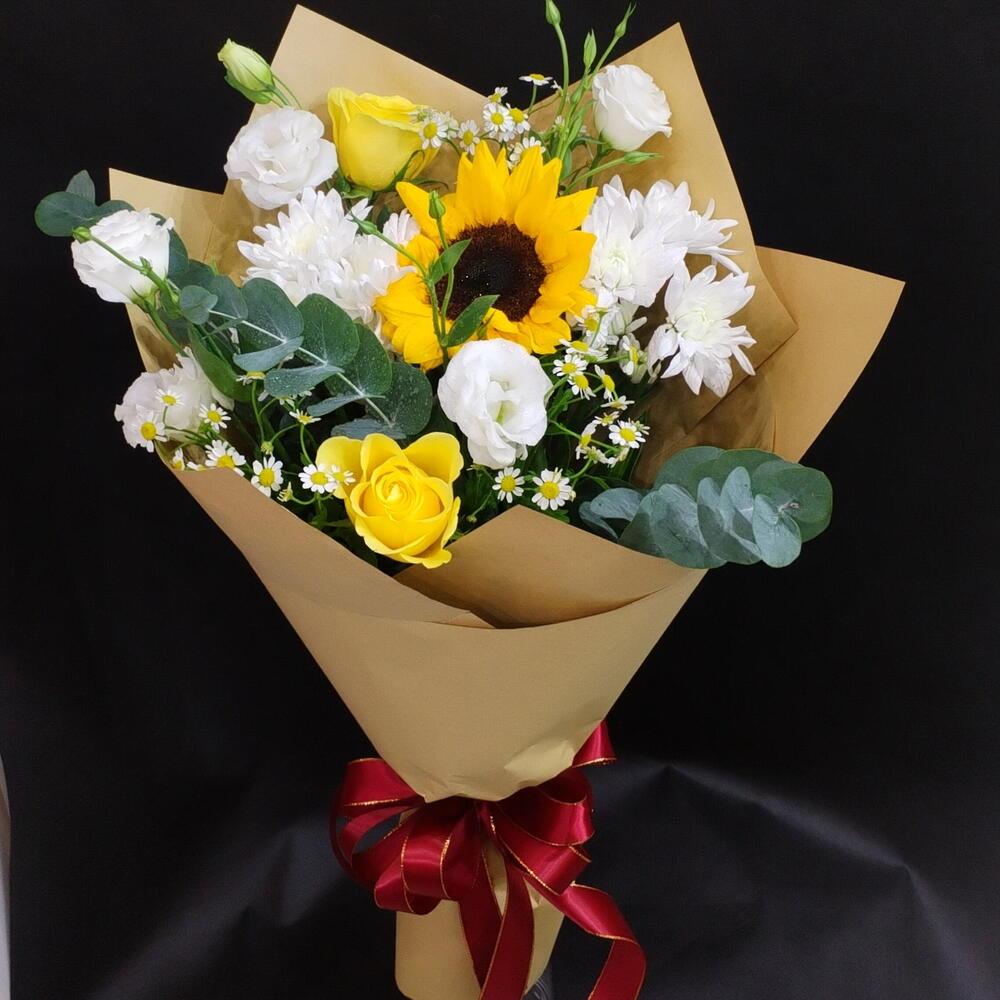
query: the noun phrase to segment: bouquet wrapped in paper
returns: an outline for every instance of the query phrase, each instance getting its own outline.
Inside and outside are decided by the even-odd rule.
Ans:
[[[334,850],[383,905],[398,911],[396,982],[411,1000],[514,1000],[545,968],[564,915],[612,945],[593,997],[620,1000],[639,992],[644,960],[627,924],[607,897],[578,883],[590,830],[589,790],[580,767],[611,757],[602,720],[707,569],[729,562],[786,565],[830,519],[830,484],[820,472],[795,464],[849,391],[885,329],[902,286],[894,281],[806,257],[755,247],[745,210],[678,26],[611,62],[629,15],[606,46],[588,34],[577,84],[566,51],[556,79],[532,72],[486,98],[299,6],[272,62],[230,41],[219,54],[232,86],[258,105],[228,152],[226,190],[216,195],[111,171],[112,201],[99,204],[87,174],[38,206],[43,231],[72,237],[76,270],[106,300],[126,302],[145,369],[116,412],[129,443],[154,451],[246,557],[382,758],[351,764],[333,811]],[[545,15],[563,43],[560,10],[549,0]]]

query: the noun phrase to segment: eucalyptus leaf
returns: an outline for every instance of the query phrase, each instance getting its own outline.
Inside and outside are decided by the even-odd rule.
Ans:
[[[241,291],[247,307],[247,317],[238,327],[240,346],[245,352],[261,350],[302,336],[304,324],[302,315],[279,286],[265,278],[253,278],[244,284]]]
[[[92,203],[96,203],[96,191],[93,179],[86,170],[82,170],[73,176],[69,182],[66,189],[67,192],[78,195]]]
[[[66,237],[71,236],[74,230],[80,227],[89,227],[99,218],[96,207],[92,201],[74,192],[64,191],[51,194],[42,199],[36,208],[34,217],[36,225],[42,232],[49,236]]]
[[[654,481],[654,488],[670,483],[683,487],[691,494],[695,494],[702,476],[696,473],[699,469],[722,454],[722,449],[708,446],[697,446],[677,452],[662,465]]]
[[[212,307],[216,304],[217,298],[214,294],[197,285],[190,285],[181,289],[178,304],[182,315],[190,322],[196,325],[202,325],[206,323],[210,315]]]
[[[294,368],[275,368],[268,372],[265,379],[265,389],[278,398],[287,398],[307,393],[332,375],[337,370],[332,366],[323,364]]]
[[[308,406],[308,412],[311,416],[322,417],[338,410],[351,403],[359,401],[365,397],[359,397],[356,393],[350,392],[334,395]]]
[[[355,439],[363,439],[370,434],[379,433],[398,439],[408,436],[397,428],[389,427],[379,420],[370,418],[360,418],[332,427],[331,436],[343,436]]]
[[[343,368],[357,355],[360,340],[356,324],[346,312],[325,296],[312,293],[300,302],[298,308],[303,320],[303,345],[305,349],[324,363]]]
[[[190,262],[185,245],[175,230],[171,229],[169,235],[169,252],[167,277],[176,284],[181,285],[188,283],[184,278],[189,268]]]
[[[675,484],[668,483],[648,493],[642,500],[635,517],[622,533],[620,539],[621,544],[639,551],[667,558],[679,565],[692,568],[712,568],[725,563],[709,550],[699,526],[697,503],[690,493]]]
[[[402,361],[392,362],[392,380],[383,401],[368,407],[376,417],[383,413],[387,418],[393,437],[397,430],[404,437],[418,434],[425,428],[430,418],[434,397],[433,389],[426,375],[418,369]]]
[[[744,564],[751,564],[760,561],[760,552],[753,538],[752,525],[733,501],[732,488],[720,487],[713,479],[706,477],[699,483],[697,499],[698,523],[703,537],[711,553],[723,561]],[[739,476],[739,504],[749,497],[750,511],[752,516],[753,497],[749,493],[749,475],[745,469],[737,468],[730,477]],[[746,497],[741,493],[744,484],[746,488]]]
[[[350,392],[355,393],[358,399],[378,399],[384,396],[391,384],[393,375],[392,362],[385,348],[372,331],[358,324],[356,328],[359,340],[358,348],[352,360],[345,368],[344,372],[335,376],[327,381],[326,385],[332,394],[338,395]]]
[[[302,338],[294,338],[285,343],[259,351],[234,355],[233,359],[234,363],[247,372],[268,372],[292,355],[302,344]]]
[[[787,566],[797,558],[801,549],[801,536],[798,525],[792,517],[768,496],[758,494],[754,501],[753,526],[755,538],[760,550],[762,559],[768,565],[775,568]]]
[[[633,488],[614,488],[605,491],[589,501],[580,504],[580,515],[585,522],[617,541],[618,534],[614,527],[610,524],[608,520],[622,520],[629,523],[633,520],[640,506],[643,494]]]
[[[205,286],[217,296],[217,303],[213,312],[224,317],[229,317],[236,321],[246,319],[248,314],[247,304],[243,293],[227,275],[214,274]]]
[[[753,476],[754,491],[764,494],[781,505],[798,525],[803,542],[813,539],[829,525],[833,504],[832,486],[828,478],[820,471],[778,459],[759,466]]]

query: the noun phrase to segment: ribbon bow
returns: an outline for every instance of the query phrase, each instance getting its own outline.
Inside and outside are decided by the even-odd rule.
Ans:
[[[334,851],[346,871],[374,892],[375,903],[384,909],[426,915],[444,899],[457,902],[483,1000],[521,1000],[527,987],[534,935],[529,886],[589,934],[611,940],[611,949],[589,1000],[635,1000],[645,977],[645,955],[613,900],[602,891],[574,882],[590,860],[581,846],[593,835],[591,787],[580,768],[615,760],[606,726],[602,721],[567,770],[539,786],[522,789],[503,801],[493,802],[457,797],[427,803],[380,758],[351,761],[331,809],[331,839]],[[506,868],[507,902],[501,912],[486,869],[485,850],[490,844],[497,850]],[[359,850],[360,841],[380,824],[402,815],[400,823],[370,847]]]

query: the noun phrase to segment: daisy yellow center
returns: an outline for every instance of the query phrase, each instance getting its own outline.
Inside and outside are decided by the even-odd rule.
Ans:
[[[432,139],[438,134],[438,125],[434,122],[427,122],[423,128],[423,135],[425,138]]]
[[[521,124],[525,119],[525,112],[518,108],[511,108],[510,113],[511,117],[515,124]]]
[[[575,386],[580,389],[586,389],[588,386],[588,382],[587,378],[584,374],[580,373],[572,376],[572,381]]]
[[[586,447],[590,445],[592,441],[592,434],[588,433],[583,433],[580,438],[580,443],[581,447]]]
[[[236,466],[232,456],[228,454],[224,454],[217,459],[216,463],[217,467],[235,469]]]
[[[501,111],[495,111],[491,113],[490,119],[492,123],[497,126],[501,126],[505,124],[507,116]]]
[[[500,487],[503,492],[511,492],[516,488],[517,484],[515,478],[509,474],[502,477]]]
[[[622,439],[628,442],[634,442],[636,439],[636,432],[632,427],[622,426],[619,429],[619,434]]]
[[[613,378],[606,373],[601,376],[601,380],[604,388],[611,392],[615,391],[615,384]]]
[[[212,423],[218,423],[223,419],[219,411],[213,409],[206,412],[206,416],[207,420]]]
[[[575,362],[569,361],[565,361],[562,366],[562,373],[567,376],[572,376],[578,373],[579,367]]]
[[[476,298],[483,295],[497,295],[496,308],[501,309],[514,323],[526,316],[539,297],[539,290],[547,275],[546,267],[539,259],[533,240],[514,225],[501,222],[492,225],[471,227],[461,232],[456,239],[471,240],[454,271],[454,285],[447,315],[453,321]],[[443,278],[437,289],[439,300],[443,300],[448,280]]]
[[[545,481],[540,486],[539,491],[545,499],[552,500],[558,498],[560,494],[560,484],[553,481]]]
[[[462,133],[461,140],[462,144],[469,146],[472,144],[476,136],[472,131],[467,129]]]
[[[161,400],[165,406],[171,406],[176,405],[178,401],[176,396],[169,394],[165,394],[161,396]]]
[[[313,485],[326,485],[329,481],[329,477],[325,472],[317,470],[310,474],[310,480]]]
[[[275,474],[273,469],[268,467],[263,468],[258,477],[259,484],[266,487],[274,486],[275,481]]]
[[[158,434],[158,430],[156,424],[150,421],[144,421],[140,427],[140,434],[145,440],[150,441],[155,440]]]

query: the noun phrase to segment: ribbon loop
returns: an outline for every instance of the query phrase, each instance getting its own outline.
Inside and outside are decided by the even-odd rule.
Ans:
[[[464,931],[481,991],[479,1000],[521,1000],[526,989],[534,938],[530,887],[589,934],[611,940],[611,950],[589,1000],[636,1000],[645,974],[645,956],[623,916],[609,895],[574,881],[590,861],[583,847],[593,834],[591,787],[580,768],[615,760],[605,722],[600,724],[578,753],[571,768],[539,786],[523,789],[499,803],[455,797],[428,804],[382,760],[369,759],[350,762],[331,810],[331,836],[334,852],[346,870],[372,891],[379,907],[426,915],[443,900],[458,902]],[[489,873],[486,852],[491,847],[500,854],[506,878],[506,903],[501,914]],[[399,817],[397,825],[370,846],[360,847],[363,839],[389,820]]]

